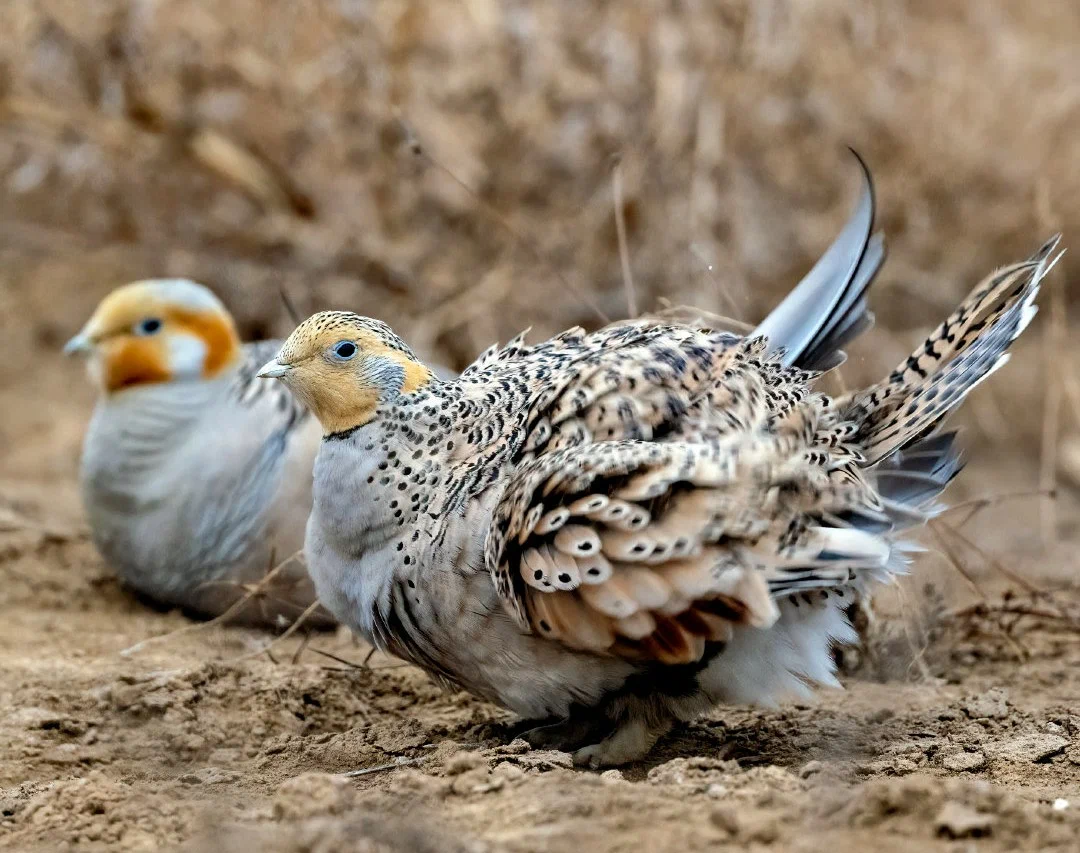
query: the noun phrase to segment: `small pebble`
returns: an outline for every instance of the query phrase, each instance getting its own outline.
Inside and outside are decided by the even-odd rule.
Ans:
[[[938,834],[945,837],[956,839],[978,837],[983,837],[991,833],[994,820],[992,815],[977,812],[966,805],[956,801],[947,801],[935,817],[935,827]]]
[[[740,822],[739,817],[735,808],[731,806],[722,806],[715,809],[710,815],[710,819],[713,825],[732,836],[737,836],[740,829]]]
[[[505,755],[519,755],[531,751],[532,747],[527,741],[522,738],[516,738],[508,744],[498,748],[496,751]]]
[[[986,765],[986,756],[981,752],[967,752],[961,751],[944,756],[941,762],[944,769],[956,772],[962,772],[978,770]]]
[[[961,707],[970,719],[1003,719],[1009,716],[1008,701],[1008,694],[1000,688],[994,688],[978,696],[968,698],[961,703]]]
[[[821,762],[817,760],[811,760],[804,765],[799,771],[799,778],[806,779],[820,772],[824,768]]]
[[[486,767],[489,761],[481,754],[477,752],[465,751],[454,755],[447,760],[445,768],[447,775],[460,775],[482,766]]]
[[[1019,737],[996,745],[991,753],[996,758],[1016,763],[1036,763],[1045,761],[1058,754],[1063,752],[1069,743],[1066,739],[1058,735],[1037,733]]]

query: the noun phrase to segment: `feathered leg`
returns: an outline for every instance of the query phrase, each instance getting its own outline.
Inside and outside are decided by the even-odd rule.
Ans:
[[[674,721],[670,718],[651,720],[642,714],[624,718],[613,732],[601,742],[577,750],[574,755],[574,764],[596,769],[621,765],[640,759],[654,746],[657,740],[671,729]]]
[[[611,730],[610,721],[588,713],[574,715],[565,720],[539,725],[526,731],[520,735],[535,749],[552,749],[567,752],[575,750],[591,740],[602,737]]]

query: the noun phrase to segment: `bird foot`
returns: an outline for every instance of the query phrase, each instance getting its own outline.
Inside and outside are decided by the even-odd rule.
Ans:
[[[548,749],[571,752],[591,738],[596,737],[600,734],[600,720],[579,716],[575,716],[561,721],[537,726],[522,733],[520,737],[524,739],[535,749]]]
[[[651,749],[658,739],[671,728],[671,720],[652,726],[643,718],[630,718],[619,725],[617,729],[602,741],[576,750],[573,759],[575,765],[592,769],[618,766],[640,759]]]

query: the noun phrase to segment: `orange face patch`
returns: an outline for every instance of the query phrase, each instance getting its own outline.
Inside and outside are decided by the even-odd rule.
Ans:
[[[391,345],[378,331],[334,316],[327,322],[327,313],[311,318],[295,330],[279,353],[278,362],[290,366],[281,379],[314,413],[328,434],[342,432],[369,422],[375,415],[384,389],[364,380],[357,372],[357,361],[348,360],[336,361],[326,354],[340,339],[354,342],[359,356],[386,358],[400,365],[404,373],[399,391],[404,394],[415,392],[432,381],[433,372],[400,347]]]
[[[85,332],[96,343],[101,371],[101,381],[106,391],[111,392],[138,385],[171,381],[177,377],[178,366],[173,363],[169,344],[179,336],[187,336],[202,341],[204,354],[200,374],[205,379],[214,378],[240,358],[241,345],[231,317],[223,312],[193,310],[157,299],[149,299],[141,292],[121,289],[108,298],[87,325]],[[160,330],[153,334],[136,335],[138,325],[149,319],[161,320]]]
[[[212,378],[218,375],[223,369],[236,361],[240,353],[240,346],[236,330],[230,318],[217,314],[189,312],[178,308],[169,308],[163,313],[166,321],[164,334],[168,334],[172,329],[181,330],[199,338],[205,343],[206,353],[203,370],[203,378]]]
[[[138,385],[166,382],[172,378],[168,365],[164,342],[159,338],[123,336],[114,338],[102,345],[103,384],[107,392],[111,393]]]

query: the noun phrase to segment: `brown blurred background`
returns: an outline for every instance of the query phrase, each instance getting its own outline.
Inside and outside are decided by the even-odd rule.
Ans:
[[[619,166],[630,263],[640,306],[650,308],[663,296],[755,322],[800,277],[841,226],[852,202],[857,174],[845,146],[858,148],[872,168],[891,255],[872,295],[879,328],[857,347],[845,375],[854,382],[890,368],[983,274],[1030,253],[1054,230],[1080,235],[1080,173],[1072,156],[1080,128],[1080,10],[1067,4],[917,0],[877,3],[830,0],[700,0],[696,2],[323,0],[300,3],[283,0],[5,0],[0,65],[0,337],[3,341],[1,466],[10,477],[70,477],[91,396],[76,365],[62,362],[57,350],[109,288],[139,276],[190,276],[216,288],[253,338],[290,329],[277,289],[285,286],[301,312],[344,307],[385,318],[422,352],[458,368],[490,343],[531,325],[539,336],[577,322],[589,326],[626,312],[613,200],[613,165]],[[1025,487],[1036,483],[1040,443],[1058,443],[1056,426],[1046,427],[1046,389],[1073,360],[1056,340],[1050,362],[1039,340],[1049,326],[1044,315],[1012,366],[977,395],[966,419],[1017,463]],[[1055,271],[1051,288],[1064,288],[1077,263],[1074,253]]]
[[[155,850],[205,834],[185,849],[365,850],[422,848],[415,815],[431,813],[441,851],[464,834],[472,851],[578,850],[957,850],[956,822],[982,851],[1073,849],[1080,830],[1080,657],[1076,626],[1080,528],[1080,353],[1064,316],[1080,261],[1080,2],[1020,0],[0,0],[0,614],[0,837],[22,850]],[[85,535],[75,473],[94,390],[60,348],[109,289],[137,277],[190,276],[216,288],[251,339],[291,330],[278,290],[284,286],[301,312],[343,307],[385,318],[422,354],[459,369],[487,345],[532,325],[536,337],[627,312],[613,198],[617,161],[629,264],[642,310],[664,297],[755,323],[806,271],[846,221],[859,179],[848,144],[870,163],[891,255],[870,296],[879,326],[854,346],[842,377],[849,386],[885,375],[990,270],[1028,255],[1058,229],[1073,248],[1046,283],[1040,316],[1015,348],[1013,362],[977,390],[958,417],[971,464],[946,497],[957,509],[920,536],[929,549],[906,581],[881,589],[860,650],[842,655],[849,692],[774,711],[722,709],[661,743],[654,761],[614,779],[565,772],[569,762],[507,748],[507,715],[480,701],[441,692],[416,670],[377,658],[371,670],[339,665],[367,659],[348,637],[290,638],[272,650],[244,629],[211,629],[144,607],[124,591]],[[969,525],[970,499],[988,496],[993,504]],[[381,820],[408,810],[409,831]]]

